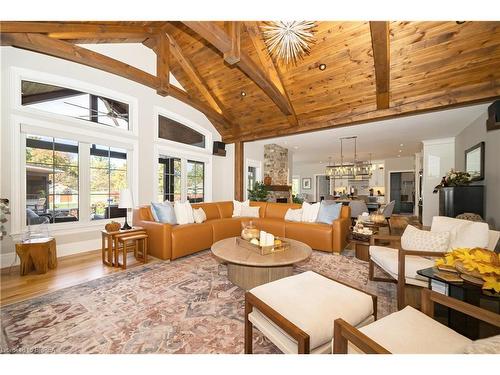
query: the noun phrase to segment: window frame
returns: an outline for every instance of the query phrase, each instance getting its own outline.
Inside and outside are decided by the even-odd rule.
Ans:
[[[203,192],[203,197],[201,201],[199,202],[193,202],[189,201],[192,203],[201,203],[205,202],[205,164],[204,162],[192,160],[188,159],[189,160],[186,160],[186,166],[188,165],[187,164],[192,163],[195,167],[196,169],[196,165],[201,165],[203,169],[203,178],[202,182]],[[188,169],[186,168],[186,199],[189,200],[189,198],[187,188],[187,182],[189,178],[188,173]],[[197,190],[197,184],[196,186],[196,192]],[[196,176],[196,171],[195,173],[195,178]],[[181,173],[182,175],[182,170]]]

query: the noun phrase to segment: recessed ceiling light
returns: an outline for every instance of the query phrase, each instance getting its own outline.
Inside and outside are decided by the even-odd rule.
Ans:
[[[243,98],[244,97],[247,95],[245,91],[241,91],[240,94]]]
[[[324,162],[320,161],[318,162],[321,164]]]
[[[405,145],[401,144],[400,143],[400,147],[403,147]]]
[[[319,67],[318,65],[319,70],[324,71],[326,68],[326,64],[322,63],[320,65],[319,63]]]
[[[293,146],[294,149],[298,149],[300,147],[298,146]]]
[[[402,156],[401,155],[397,155],[398,158]]]
[[[403,150],[399,150],[399,153],[403,152],[401,151]]]

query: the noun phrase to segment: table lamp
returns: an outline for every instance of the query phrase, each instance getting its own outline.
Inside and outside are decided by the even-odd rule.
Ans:
[[[127,211],[124,224],[123,225],[121,229],[126,230],[131,229],[131,227],[127,222],[128,213],[129,209],[133,208],[133,200],[132,196],[131,191],[130,189],[122,189],[120,193],[119,205],[117,206],[120,208],[125,208]]]

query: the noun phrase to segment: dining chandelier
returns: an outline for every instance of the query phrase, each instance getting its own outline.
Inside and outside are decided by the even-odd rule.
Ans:
[[[326,168],[325,175],[331,178],[338,179],[367,179],[371,177],[373,172],[374,167],[371,161],[371,153],[369,161],[361,161],[357,160],[357,136],[352,136],[350,137],[344,137],[340,138],[341,146],[341,160],[340,164],[335,163],[331,164],[331,158],[329,158],[329,163]],[[343,146],[343,140],[354,139],[354,155],[353,162],[344,163]]]

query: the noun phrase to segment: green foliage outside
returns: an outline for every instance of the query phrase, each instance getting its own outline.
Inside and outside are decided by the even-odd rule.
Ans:
[[[248,199],[252,201],[260,201],[262,202],[267,201],[268,195],[269,194],[267,186],[262,182],[260,182],[256,181],[251,189],[248,189]]]

